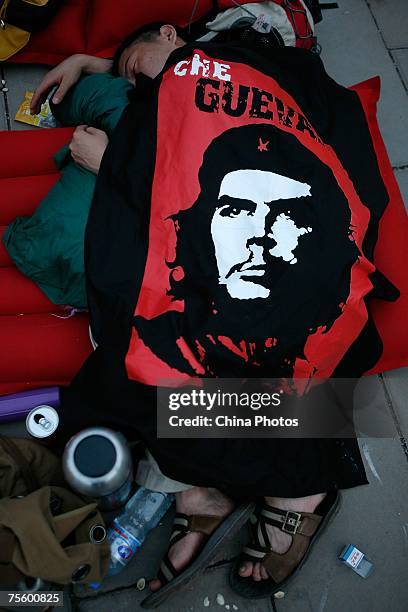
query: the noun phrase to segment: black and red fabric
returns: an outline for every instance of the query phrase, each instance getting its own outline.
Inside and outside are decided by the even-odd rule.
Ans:
[[[1,356],[4,367],[0,368],[0,393],[2,394],[59,383],[67,385],[91,351],[87,329],[87,316],[81,315],[65,320],[48,317],[50,313],[61,314],[44,296],[34,284],[20,274],[12,264],[3,245],[0,245],[1,324],[4,331]],[[383,345],[383,352],[378,361],[367,373],[373,373],[396,368],[408,363],[408,331],[405,321],[408,297],[408,282],[402,262],[407,244],[407,218],[402,199],[381,136],[375,116],[380,84],[378,77],[354,87],[360,99],[371,134],[382,178],[387,190],[389,201],[378,227],[378,240],[374,250],[374,264],[400,289],[401,295],[395,303],[373,298],[369,306]],[[0,133],[0,183],[3,197],[0,209],[0,226],[4,227],[18,215],[31,215],[42,199],[59,177],[52,156],[69,138],[71,130],[53,130]],[[63,343],[59,329],[67,330]],[[54,371],[54,365],[59,363],[58,374]],[[28,367],[25,355],[31,355]],[[66,345],[77,349],[64,350]],[[52,344],[52,349],[46,347],[48,343]]]
[[[182,440],[156,439],[156,388],[161,384],[181,385],[188,377],[256,376],[359,376],[384,361],[383,344],[370,307],[374,300],[395,300],[389,307],[398,305],[398,290],[376,263],[374,254],[380,221],[396,192],[395,183],[385,186],[364,108],[357,93],[343,88],[328,77],[319,58],[303,49],[281,48],[270,59],[249,48],[204,43],[186,46],[175,51],[157,80],[141,80],[104,157],[87,228],[86,261],[92,329],[99,346],[64,395],[61,432],[70,435],[80,413],[83,426],[97,423],[120,427],[144,439],[166,476],[189,483],[228,489],[231,493],[296,497],[367,482],[355,441],[311,440],[211,440],[211,452],[206,439]],[[401,244],[394,267],[401,266],[407,244]],[[401,352],[398,365],[408,364]],[[400,212],[400,198],[391,204]]]
[[[375,299],[370,303],[370,310],[380,335],[383,346],[383,352],[378,362],[365,374],[369,375],[398,368],[408,363],[408,326],[404,320],[404,313],[408,313],[408,276],[403,262],[406,256],[408,241],[408,215],[381,134],[376,116],[377,106],[380,96],[381,82],[379,77],[375,77],[364,82],[351,87],[358,95],[364,111],[367,124],[369,128],[382,179],[387,191],[389,202],[378,226],[378,239],[374,249],[374,263],[400,291],[400,296],[397,301],[391,302]],[[395,323],[395,327],[391,330],[389,326]]]
[[[143,182],[151,187],[139,194],[139,183],[129,177],[129,186],[104,185],[91,214],[88,267],[91,284],[97,286],[103,276],[105,289],[108,276],[93,241],[109,226],[109,232],[125,232],[117,223],[136,224],[132,214],[146,215],[137,259],[130,266],[123,247],[111,246],[108,267],[117,267],[128,303],[130,294],[136,297],[130,344],[125,363],[129,379],[155,386],[165,379],[186,380],[192,376],[271,376],[324,377],[335,375],[356,376],[374,368],[382,354],[382,345],[371,315],[368,298],[397,299],[398,292],[373,262],[379,220],[390,200],[381,176],[364,113],[356,94],[337,85],[326,76],[318,57],[287,48],[276,61],[279,74],[273,74],[276,68],[244,51],[245,62],[232,61],[234,50],[203,45],[203,49],[185,48],[174,59],[174,67],[166,71],[157,88],[158,100],[150,111],[151,129],[142,135],[133,114],[140,103],[129,108],[126,141],[116,145],[114,167],[129,168],[138,160],[138,143],[151,152],[154,174],[144,175]],[[263,180],[279,183],[279,188],[266,190],[275,204],[261,212],[249,209]],[[107,225],[104,215],[109,215],[116,196],[130,213]],[[295,82],[293,74],[298,74],[297,62],[302,63],[316,84],[312,93],[306,86],[305,76]],[[93,322],[96,337],[105,330],[98,328],[99,296],[91,305],[97,314]],[[350,147],[350,129],[358,130],[359,148]],[[348,129],[339,118],[339,103],[347,111]],[[256,236],[253,219],[258,215],[263,228]],[[216,202],[229,199],[231,209]],[[284,241],[294,241],[286,253]],[[236,245],[237,234],[245,244]],[[226,178],[233,182],[225,188]]]

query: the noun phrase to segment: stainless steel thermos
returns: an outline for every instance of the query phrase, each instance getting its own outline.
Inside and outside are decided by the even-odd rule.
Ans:
[[[99,498],[99,506],[101,510],[111,510],[124,505],[132,493],[133,475],[132,460],[129,448],[123,435],[107,428],[99,427],[93,427],[81,431],[70,439],[65,448],[63,456],[63,469],[66,480],[73,489],[84,495],[95,498]]]

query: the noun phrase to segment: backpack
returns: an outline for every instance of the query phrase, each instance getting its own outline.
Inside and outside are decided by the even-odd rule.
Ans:
[[[99,534],[106,534],[104,522],[94,502],[88,503],[65,487],[60,460],[46,448],[31,440],[0,437],[0,585],[10,586],[27,577],[39,578],[45,581],[61,585],[73,582],[81,583],[100,582],[109,567],[110,551],[106,536],[98,544],[92,536],[99,528]]]
[[[251,3],[240,3],[233,7],[218,13],[212,12],[210,21],[206,20],[204,33],[197,30],[198,24],[196,26],[195,36],[200,36],[199,41],[220,40],[220,33],[234,34],[239,32],[241,37],[243,32],[243,39],[264,37],[263,45],[293,46],[311,50],[316,48],[316,40],[314,32],[314,20],[307,3],[303,0],[268,0],[263,2]]]
[[[0,61],[6,60],[26,45],[30,38],[30,34],[45,28],[53,17],[64,0],[0,0]]]

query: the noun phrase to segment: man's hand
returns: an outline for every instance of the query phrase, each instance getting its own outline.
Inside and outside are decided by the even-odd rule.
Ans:
[[[85,125],[81,125],[76,128],[69,146],[73,160],[86,169],[98,175],[102,157],[109,142],[108,137],[104,131],[91,127]]]
[[[82,54],[77,54],[68,58],[47,73],[35,91],[30,104],[30,110],[32,114],[38,114],[50,91],[53,87],[59,86],[53,96],[52,100],[56,105],[62,100],[67,92],[78,80],[83,72],[92,73],[109,72],[113,61]]]

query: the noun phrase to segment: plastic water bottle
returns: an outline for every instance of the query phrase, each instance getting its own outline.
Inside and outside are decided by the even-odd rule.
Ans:
[[[118,574],[131,560],[144,541],[149,531],[155,527],[174,501],[174,495],[151,491],[141,486],[125,505],[124,509],[114,520],[108,531],[108,537],[111,553],[111,560],[107,576]]]

